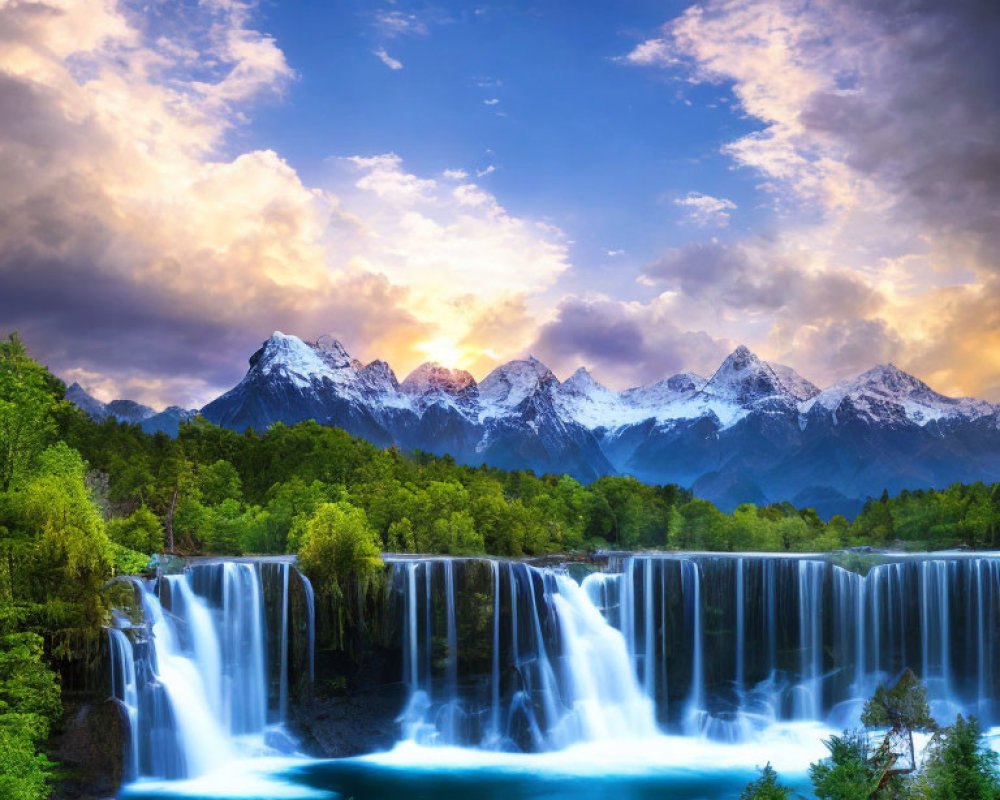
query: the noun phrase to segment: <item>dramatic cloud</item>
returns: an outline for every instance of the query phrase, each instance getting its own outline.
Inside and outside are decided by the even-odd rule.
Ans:
[[[591,368],[602,381],[618,389],[656,381],[681,371],[694,370],[710,374],[734,347],[734,342],[717,339],[702,331],[683,330],[671,322],[676,312],[671,295],[664,295],[649,303],[627,303],[602,295],[583,297],[567,296],[558,307],[555,319],[544,326],[532,348],[533,354],[544,360],[564,378],[582,364]]]
[[[532,336],[519,318],[506,327],[483,319],[486,302],[523,304],[555,279],[568,265],[561,232],[511,215],[487,192],[456,170],[447,184],[409,174],[395,155],[359,157],[343,161],[344,173],[323,187],[308,186],[285,160],[273,151],[229,152],[231,133],[257,98],[280,93],[294,75],[274,40],[252,29],[248,5],[220,0],[184,6],[185,19],[133,11],[113,1],[0,2],[0,301],[3,327],[19,329],[36,353],[65,377],[92,384],[106,397],[125,393],[147,402],[198,405],[239,378],[244,360],[274,328],[309,336],[333,331],[362,358],[381,355],[405,370],[429,356],[458,355],[471,363],[485,354],[527,344]],[[478,336],[475,326],[486,323],[493,341]],[[467,352],[456,353],[455,341],[476,342]]]
[[[673,252],[648,271],[697,298],[715,294],[731,306],[772,314],[767,338],[757,343],[809,371],[816,358],[820,381],[864,366],[877,357],[891,357],[944,382],[944,390],[997,392],[984,378],[1000,370],[994,315],[980,313],[985,305],[998,303],[996,274],[1000,269],[1000,48],[1000,13],[994,0],[940,3],[929,0],[777,0],[712,0],[695,4],[625,57],[627,64],[665,68],[691,81],[726,84],[745,113],[760,122],[761,128],[726,145],[723,151],[739,165],[757,172],[778,213],[778,226],[768,240],[739,243],[729,252],[705,243],[700,264]],[[821,318],[810,317],[819,307],[840,303]],[[967,369],[964,352],[980,354]]]

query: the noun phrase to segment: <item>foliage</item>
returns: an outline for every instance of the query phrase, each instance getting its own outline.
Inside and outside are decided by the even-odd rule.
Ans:
[[[381,566],[379,540],[377,535],[370,525],[363,511],[345,503],[325,503],[318,507],[306,526],[305,535],[299,553],[299,561],[305,571],[317,581],[319,589],[336,596],[345,585],[364,584],[378,572]]]
[[[929,754],[917,782],[914,794],[915,800],[995,800],[1000,797],[1000,777],[997,754],[985,744],[978,721],[973,718],[966,720],[960,714],[953,725],[940,731],[931,744]]]
[[[769,762],[761,771],[760,777],[749,783],[740,796],[740,800],[789,800],[792,790],[779,784],[777,774]]]
[[[47,738],[50,726],[61,714],[59,687],[54,674],[42,662],[43,643],[39,635],[27,633],[0,636],[0,797],[16,800],[40,800],[48,796],[48,783],[53,765],[39,751]]]
[[[829,751],[828,757],[810,766],[809,771],[815,794],[821,800],[870,800],[874,797],[882,776],[882,771],[874,759],[865,731],[846,731],[840,736],[833,736],[824,743]]]
[[[866,703],[860,720],[865,727],[878,728],[886,727],[898,730],[915,731],[933,731],[936,726],[931,714],[926,690],[912,670],[906,669],[891,689],[880,684],[875,693]]]
[[[141,573],[148,567],[150,560],[149,555],[132,550],[112,542],[110,546],[112,557],[112,567],[115,575],[135,575]]]
[[[127,518],[118,518],[109,520],[106,527],[108,536],[115,544],[133,551],[150,554],[161,551],[163,547],[163,529],[158,517],[145,506],[142,506]]]
[[[55,426],[51,413],[58,400],[53,394],[54,380],[45,369],[30,359],[17,334],[13,333],[4,341],[0,342],[0,491],[7,491],[32,470],[39,455],[54,438]]]

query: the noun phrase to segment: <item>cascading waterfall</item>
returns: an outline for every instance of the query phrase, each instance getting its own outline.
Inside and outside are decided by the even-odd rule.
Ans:
[[[663,728],[739,740],[776,720],[816,720],[835,726],[855,725],[863,703],[880,683],[891,681],[909,666],[926,683],[935,715],[952,720],[957,712],[976,714],[986,726],[997,722],[998,677],[994,667],[1000,654],[1000,631],[996,630],[1000,599],[1000,557],[953,554],[884,558],[862,575],[817,556],[663,554],[622,556],[610,565],[625,583],[621,590],[621,621],[640,678],[659,668],[668,676],[652,693]],[[690,723],[699,710],[704,711],[697,732]],[[650,604],[649,594],[658,594],[666,603]],[[654,630],[659,648],[650,646],[650,632]],[[661,663],[649,664],[651,652]],[[691,601],[700,588],[702,598]]]
[[[1000,555],[876,556],[677,554],[613,555],[604,571],[589,566],[578,583],[567,568],[537,567],[523,562],[483,558],[389,557],[401,670],[409,697],[399,718],[404,742],[530,752],[562,749],[578,743],[650,739],[666,732],[723,741],[751,740],[776,723],[805,720],[837,728],[855,725],[864,702],[878,686],[911,667],[927,685],[934,716],[948,722],[959,712],[977,715],[986,727],[1000,722],[1000,630]],[[131,579],[143,615],[141,624],[118,614],[109,635],[113,693],[129,722],[126,776],[176,778],[202,774],[230,757],[273,752],[289,741],[280,731],[299,680],[312,679],[315,638],[312,586],[289,562],[279,561],[205,561],[151,581]]]
[[[1000,655],[1000,556],[952,554],[869,558],[861,573],[839,566],[832,557],[756,554],[638,554],[612,557],[606,572],[592,572],[579,585],[561,570],[489,559],[395,558],[393,569],[403,610],[403,677],[410,691],[404,737],[417,742],[535,751],[561,748],[577,742],[674,732],[727,741],[749,740],[780,721],[811,721],[839,728],[857,724],[861,706],[879,684],[892,681],[909,666],[926,682],[935,715],[946,721],[959,712],[977,715],[986,726],[997,723],[1000,679],[995,666]]]
[[[396,559],[395,572],[403,602],[404,677],[411,697],[401,718],[406,738],[424,744],[474,745],[494,749],[550,750],[578,742],[653,735],[656,731],[652,702],[636,680],[622,633],[608,624],[591,598],[602,590],[600,574],[589,577],[582,586],[566,575],[516,562],[475,559]],[[475,583],[489,590],[486,596],[465,589]],[[462,681],[463,667],[482,676]]]
[[[164,575],[154,580],[130,579],[142,610],[142,624],[131,623],[118,615],[109,633],[113,695],[126,710],[130,732],[126,776],[172,779],[203,775],[234,756],[276,753],[274,746],[288,741],[280,732],[288,706],[290,641],[290,576],[297,573],[288,562],[227,562],[191,564],[182,574]],[[311,587],[303,576],[301,582],[307,617],[308,672],[311,680],[314,637]],[[277,629],[268,630],[265,583],[268,595],[277,593]],[[273,636],[278,648],[277,663],[269,670],[268,637]],[[277,682],[277,702],[269,704],[269,674],[274,671]],[[267,575],[276,568],[277,580],[264,580]]]
[[[138,690],[132,641],[119,629],[109,628],[109,642],[111,655],[112,695],[121,704],[127,715],[129,736],[129,741],[126,753],[125,780],[133,780],[139,776],[139,736],[138,723],[139,707]]]

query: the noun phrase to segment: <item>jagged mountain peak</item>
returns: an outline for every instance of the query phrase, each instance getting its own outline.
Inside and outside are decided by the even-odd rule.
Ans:
[[[106,406],[108,412],[122,422],[126,422],[130,424],[137,424],[157,414],[157,411],[151,407],[132,400],[119,399],[109,402]]]
[[[286,377],[299,386],[306,386],[330,373],[329,365],[316,349],[297,337],[276,331],[250,359],[251,369],[250,374],[256,373],[266,377],[280,375]]]
[[[400,386],[403,391],[409,394],[420,395],[431,393],[442,393],[452,396],[457,396],[476,386],[476,382],[471,374],[464,370],[445,367],[437,362],[426,362],[418,367],[406,377]]]
[[[559,381],[551,370],[542,362],[530,354],[527,359],[513,360],[496,368],[479,384],[480,394],[487,405],[507,409],[517,406],[527,398],[541,391],[548,391],[559,387]]]
[[[362,367],[359,371],[359,376],[367,388],[384,393],[399,392],[400,384],[393,370],[387,362],[377,359]]]
[[[905,372],[891,362],[877,365],[858,376],[854,381],[857,385],[886,390],[895,394],[915,392],[934,392],[928,385],[914,376]]]
[[[596,391],[610,391],[597,381],[586,367],[579,367],[567,380],[562,383],[562,389],[583,393],[590,393]]]
[[[746,406],[768,397],[791,395],[770,365],[762,360],[745,346],[740,344],[724,361],[702,389],[704,393],[742,406]]]
[[[697,391],[703,388],[708,380],[695,372],[686,372],[673,375],[663,381],[659,382],[672,391],[677,392],[684,392]]]
[[[875,366],[855,378],[840,382],[819,393],[803,409],[807,411],[818,406],[830,412],[837,418],[845,404],[851,408],[851,412],[870,422],[900,422],[907,421],[921,426],[938,419],[960,417],[975,419],[996,413],[996,409],[989,403],[971,398],[956,398],[943,395],[932,389],[921,380],[888,363]]]
[[[335,370],[350,369],[357,371],[362,368],[361,363],[352,357],[340,341],[333,334],[327,334],[320,337],[313,343],[308,343],[319,355],[322,360],[331,368]]]

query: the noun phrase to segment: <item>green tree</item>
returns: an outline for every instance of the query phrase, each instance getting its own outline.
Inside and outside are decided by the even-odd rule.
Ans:
[[[37,459],[54,437],[56,429],[52,414],[57,401],[52,380],[45,369],[29,358],[16,333],[12,333],[6,341],[0,342],[0,491],[6,491],[31,471]]]
[[[842,736],[833,736],[824,743],[829,751],[829,757],[809,766],[809,772],[815,795],[822,800],[872,800],[878,790],[883,772],[873,760],[867,736],[864,731],[845,731]]]
[[[140,553],[149,554],[160,552],[163,547],[163,528],[158,517],[145,506],[141,506],[130,517],[112,519],[107,522],[106,527],[108,537],[117,544]]]
[[[880,685],[864,707],[861,719],[862,724],[870,728],[889,728],[882,749],[888,759],[894,748],[892,743],[901,741],[905,744],[908,757],[906,771],[912,771],[916,763],[912,733],[916,731],[934,731],[936,725],[930,713],[926,689],[911,670],[906,669],[892,688]]]
[[[382,568],[379,536],[369,524],[364,511],[345,502],[321,504],[306,524],[303,541],[298,553],[299,564],[320,589],[332,597],[340,597],[345,587],[356,583],[365,584]]]
[[[225,460],[220,459],[211,464],[201,467],[198,472],[197,481],[201,494],[202,501],[208,505],[218,505],[228,499],[240,501],[242,497],[242,482],[238,472],[232,464]]]
[[[60,690],[55,674],[43,664],[43,638],[31,632],[0,636],[0,797],[11,800],[42,800],[49,795],[48,783],[54,766],[40,751],[48,736],[51,725],[61,714]]]
[[[777,774],[769,762],[761,771],[760,777],[748,784],[740,796],[740,800],[789,800],[792,790],[779,784]]]
[[[978,721],[974,718],[964,719],[960,714],[953,725],[939,732],[932,741],[928,757],[917,780],[915,796],[918,800],[997,800],[1000,796],[1000,773],[998,769],[998,756],[984,741]]]

